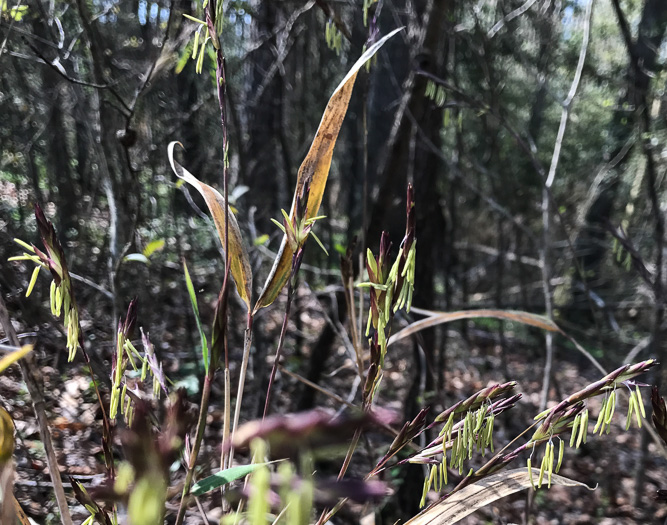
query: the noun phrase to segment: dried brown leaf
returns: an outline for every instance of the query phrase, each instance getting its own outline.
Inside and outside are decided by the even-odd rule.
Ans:
[[[456,523],[477,510],[497,500],[522,490],[532,487],[527,468],[520,468],[495,474],[468,486],[444,500],[438,502],[426,509],[406,523],[406,525],[448,525]],[[554,474],[551,479],[552,484],[568,487],[584,487],[591,489],[582,483],[559,475]],[[533,476],[536,480],[539,475],[539,469],[533,468]]]
[[[177,176],[197,189],[204,198],[211,214],[223,247],[225,247],[225,225],[226,217],[229,217],[229,239],[228,244],[229,248],[230,270],[240,296],[249,309],[252,290],[252,274],[248,255],[243,242],[237,220],[230,209],[226,215],[223,195],[210,186],[200,181],[174,159],[174,148],[178,142],[171,142],[168,147],[168,156],[172,169]]]
[[[355,81],[359,70],[384,44],[389,39],[403,28],[399,28],[393,31],[371,46],[352,67],[332,95],[325,109],[320,124],[307,155],[300,167],[289,218],[294,218],[298,196],[302,194],[305,187],[309,184],[310,188],[307,206],[306,218],[316,217],[319,210],[329,173],[334,147],[346,113]],[[287,282],[291,269],[292,253],[285,236],[263,290],[254,308],[254,312],[271,304],[277,297]]]

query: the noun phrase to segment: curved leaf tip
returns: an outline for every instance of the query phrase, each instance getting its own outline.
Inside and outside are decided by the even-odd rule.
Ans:
[[[228,244],[230,267],[230,272],[235,282],[239,295],[249,310],[252,291],[252,274],[248,255],[243,242],[238,222],[230,209],[225,214],[225,205],[223,196],[214,188],[200,181],[174,159],[174,149],[177,144],[182,147],[181,142],[173,141],[168,146],[168,156],[171,167],[177,177],[194,187],[204,198],[217,230],[223,248]],[[225,241],[226,229],[225,224],[228,218],[227,228],[229,233],[228,243]]]

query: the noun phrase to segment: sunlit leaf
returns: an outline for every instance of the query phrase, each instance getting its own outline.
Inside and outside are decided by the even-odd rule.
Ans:
[[[139,253],[133,253],[126,255],[123,259],[124,262],[138,262],[146,264],[150,264],[150,262],[146,255]]]
[[[7,368],[12,364],[22,358],[26,355],[33,350],[33,345],[25,345],[20,348],[6,355],[0,359],[0,372],[4,371]]]
[[[269,236],[268,234],[264,234],[259,236],[253,241],[254,246],[258,246],[263,245],[269,240]]]
[[[180,178],[196,188],[204,198],[211,214],[223,247],[225,247],[225,219],[228,214],[229,220],[228,226],[229,234],[229,249],[230,271],[240,296],[250,310],[250,302],[252,286],[252,276],[248,255],[243,244],[240,230],[234,214],[230,211],[226,215],[224,209],[224,198],[219,192],[210,186],[201,182],[174,159],[174,147],[179,142],[171,142],[168,147],[169,160],[174,173]]]
[[[164,239],[157,239],[148,243],[142,252],[145,257],[150,258],[155,252],[160,251],[164,248],[166,243]]]
[[[329,173],[334,147],[344,118],[346,114],[352,91],[359,70],[383,45],[389,39],[403,28],[399,28],[393,31],[374,44],[359,58],[333,93],[325,109],[318,129],[307,155],[300,167],[289,217],[294,218],[297,197],[301,195],[306,185],[310,184],[306,218],[316,217],[319,210]],[[287,282],[291,268],[292,253],[285,236],[259,299],[254,308],[255,312],[273,302]]]
[[[243,465],[234,467],[220,471],[194,484],[191,490],[192,495],[197,496],[211,491],[222,486],[244,477],[251,473],[258,468],[264,466],[271,464],[269,463],[256,463],[258,464]]]
[[[28,5],[18,5],[20,6],[15,6],[10,9],[10,13],[9,14],[10,18],[13,18],[16,22],[20,22],[26,13],[28,9]]]
[[[456,523],[477,510],[502,498],[528,488],[532,486],[526,467],[498,473],[485,478],[462,489],[446,499],[431,506],[407,522],[406,525],[448,525]],[[567,487],[583,487],[591,489],[582,483],[559,475],[554,474],[552,478],[552,485],[559,485]],[[539,475],[539,469],[532,469],[534,478]]]

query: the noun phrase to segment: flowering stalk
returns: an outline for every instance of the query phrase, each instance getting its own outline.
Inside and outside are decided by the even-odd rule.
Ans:
[[[229,435],[230,429],[231,392],[227,349],[227,310],[230,270],[229,235],[228,168],[229,162],[229,147],[227,131],[226,86],[225,61],[219,38],[223,24],[223,0],[209,0],[204,2],[205,20],[200,20],[188,15],[183,15],[200,24],[194,38],[193,59],[199,51],[197,59],[196,72],[201,74],[207,43],[211,42],[215,52],[216,85],[219,105],[222,133],[223,169],[223,192],[225,221],[224,231],[225,273],[217,304],[213,329],[211,362],[205,377],[200,408],[200,415],[193,448],[189,461],[184,488],[175,524],[180,525],[184,520],[186,496],[190,489],[196,461],[206,424],[211,385],[221,355],[224,351],[225,397],[224,395],[225,417],[223,440]],[[206,35],[198,50],[200,34],[205,30]],[[223,453],[221,457],[221,469],[225,467],[226,459]],[[242,377],[240,384],[246,378]],[[241,403],[239,398],[237,404]]]
[[[102,413],[103,432],[102,445],[106,465],[112,478],[114,474],[114,465],[111,447],[112,440],[111,427],[98,386],[92,368],[90,359],[84,347],[83,336],[80,325],[78,308],[73,292],[72,281],[68,270],[64,251],[58,239],[53,225],[46,217],[40,206],[35,204],[35,217],[44,248],[44,252],[35,246],[15,238],[15,242],[24,248],[25,252],[21,256],[11,257],[10,261],[26,260],[36,263],[26,295],[30,295],[34,287],[40,269],[45,268],[49,270],[53,278],[51,285],[50,298],[52,314],[59,317],[62,312],[67,334],[68,361],[72,361],[76,355],[77,347],[81,348]]]
[[[137,315],[136,299],[130,302],[124,323],[119,320],[116,342],[116,352],[113,356],[112,364],[111,379],[112,384],[109,414],[111,419],[115,419],[120,405],[121,410],[128,421],[132,418],[128,412],[125,412],[125,400],[127,388],[127,383],[123,382],[126,368],[129,362],[136,372],[137,368],[133,353],[137,353],[137,358],[142,359],[130,341],[133,333]],[[145,373],[146,364],[142,365],[142,377]]]
[[[632,365],[626,365],[617,369],[598,381],[571,395],[557,405],[537,415],[535,424],[529,428],[537,427],[533,435],[527,442],[508,453],[501,451],[477,471],[472,471],[447,495],[443,499],[469,485],[501,470],[524,452],[531,452],[527,462],[528,472],[534,487],[540,487],[545,480],[550,487],[552,473],[559,471],[563,459],[565,442],[559,435],[571,429],[570,446],[576,448],[586,442],[589,421],[586,403],[589,399],[601,395],[605,396],[594,431],[607,432],[616,407],[617,388],[623,386],[629,391],[629,415],[635,409],[637,421],[641,426],[641,418],[645,416],[640,390],[644,385],[633,380],[657,364],[656,360],[651,359]],[[533,457],[537,448],[545,443],[545,452],[540,464],[539,476],[537,480],[532,480]],[[556,455],[554,439],[558,439],[558,454]]]
[[[391,246],[388,234],[384,231],[381,236],[379,253],[376,258],[369,249],[367,253],[366,267],[369,281],[356,286],[370,289],[370,306],[366,334],[369,339],[370,353],[371,357],[362,392],[362,406],[365,411],[370,411],[382,378],[382,372],[392,320],[397,310],[405,308],[409,313],[414,287],[416,247],[416,220],[413,185],[408,183],[406,203],[406,231],[400,247],[399,253],[393,265],[389,266],[389,257]],[[345,475],[361,435],[361,431],[357,431],[353,437],[338,476],[339,481]],[[341,500],[332,510],[325,509],[318,520],[317,525],[325,523],[339,510],[345,500]]]
[[[17,239],[13,240],[26,250],[21,256],[11,257],[8,261],[30,261],[36,263],[26,294],[26,298],[31,294],[41,268],[49,270],[53,279],[50,290],[50,302],[52,314],[58,318],[63,313],[63,321],[67,331],[67,337],[68,361],[73,361],[80,339],[80,329],[78,308],[73,294],[72,283],[67,266],[64,252],[51,222],[46,217],[40,206],[35,204],[35,215],[41,239],[44,247],[44,252],[33,245]]]
[[[366,266],[369,280],[357,286],[370,289],[370,306],[366,332],[371,349],[371,359],[364,392],[364,404],[370,406],[377,390],[382,375],[381,371],[384,364],[391,327],[391,322],[397,310],[405,308],[409,312],[413,296],[416,249],[414,195],[413,185],[409,184],[407,190],[406,229],[398,255],[393,264],[389,267],[389,255],[391,247],[388,234],[384,231],[381,236],[379,253],[376,258],[368,249]]]

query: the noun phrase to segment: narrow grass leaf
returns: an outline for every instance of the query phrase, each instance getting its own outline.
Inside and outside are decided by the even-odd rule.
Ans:
[[[208,373],[209,363],[209,356],[207,340],[200,319],[196,296],[193,284],[185,261],[183,261],[184,272],[185,276],[187,289],[191,303],[197,326],[200,335],[202,347],[202,355],[206,373]]]
[[[353,66],[331,96],[323,114],[320,124],[310,148],[299,169],[297,182],[292,203],[290,217],[293,218],[296,210],[297,197],[301,195],[306,185],[310,184],[310,189],[307,206],[306,219],[317,217],[329,173],[334,147],[346,114],[352,91],[358,72],[364,65],[383,45],[389,39],[403,28],[399,28],[393,31],[368,48]],[[285,235],[263,290],[254,308],[254,312],[271,304],[277,297],[287,282],[291,269],[292,254]]]
[[[209,492],[246,476],[258,468],[269,465],[271,463],[257,463],[254,464],[238,466],[223,470],[204,479],[194,484],[191,490],[192,495],[197,496]]]

